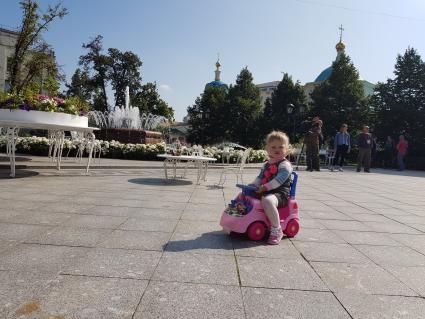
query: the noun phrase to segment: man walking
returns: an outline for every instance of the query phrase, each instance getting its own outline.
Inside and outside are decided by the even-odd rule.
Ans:
[[[369,132],[369,127],[365,125],[364,125],[361,133],[358,138],[358,142],[359,150],[357,168],[357,172],[360,172],[362,165],[364,168],[364,172],[370,173],[371,157],[371,149],[372,151],[374,141],[370,133]]]
[[[340,128],[340,130],[336,135],[334,141],[334,146],[335,154],[333,162],[331,169],[331,171],[335,171],[334,170],[335,165],[339,165],[339,169],[338,170],[342,172],[343,170],[344,161],[346,156],[346,154],[350,152],[351,144],[350,134],[346,131],[348,131],[348,125],[346,124],[342,124]]]
[[[399,141],[396,147],[397,151],[397,160],[399,168],[399,169],[397,170],[402,171],[405,169],[404,158],[407,153],[408,143],[406,139],[405,140],[404,135],[400,135],[399,137]]]

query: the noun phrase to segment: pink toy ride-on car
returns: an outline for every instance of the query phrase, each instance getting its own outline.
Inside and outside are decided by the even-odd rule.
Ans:
[[[260,200],[254,197],[254,192],[258,189],[254,186],[237,184],[243,190],[228,206],[223,213],[219,224],[223,227],[223,231],[229,234],[232,232],[239,233],[246,233],[251,240],[258,241],[264,239],[270,227],[270,223],[262,207]],[[299,221],[298,204],[295,198],[296,187],[298,176],[294,171],[292,175],[290,194],[287,205],[278,209],[280,217],[280,221],[283,232],[289,237],[294,237],[298,232],[300,228]]]

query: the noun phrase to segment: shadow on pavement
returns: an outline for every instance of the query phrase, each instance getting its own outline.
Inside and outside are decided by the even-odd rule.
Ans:
[[[16,162],[19,162],[32,161],[32,158],[28,157],[20,156],[16,156],[15,159]],[[10,160],[8,156],[0,156],[0,162],[10,162]]]
[[[15,177],[13,178],[27,178],[39,175],[39,173],[34,171],[20,170],[16,170]],[[10,176],[10,169],[0,169],[0,180],[3,179],[12,179]]]
[[[163,249],[168,252],[179,252],[201,250],[232,250],[243,249],[251,247],[263,246],[267,245],[266,240],[258,241],[252,241],[248,239],[246,235],[242,234],[231,233],[231,235],[227,235],[220,231],[214,231],[212,232],[204,233],[193,239],[183,240],[174,240],[169,242],[163,246]]]
[[[143,185],[152,185],[173,186],[180,186],[189,185],[193,184],[192,181],[177,179],[172,179],[166,180],[163,178],[136,178],[134,179],[129,179],[128,182],[131,183]]]

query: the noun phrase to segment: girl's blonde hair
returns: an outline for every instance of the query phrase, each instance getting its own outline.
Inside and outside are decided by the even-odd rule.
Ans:
[[[286,133],[279,131],[273,131],[269,133],[266,138],[266,144],[268,144],[273,141],[276,140],[277,140],[286,146],[286,154],[289,155],[293,153],[293,149],[291,144],[290,143],[289,138]]]

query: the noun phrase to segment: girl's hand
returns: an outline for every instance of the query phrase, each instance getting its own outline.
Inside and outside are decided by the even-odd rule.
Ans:
[[[261,195],[268,190],[266,188],[264,185],[260,185],[258,189],[257,193]]]

